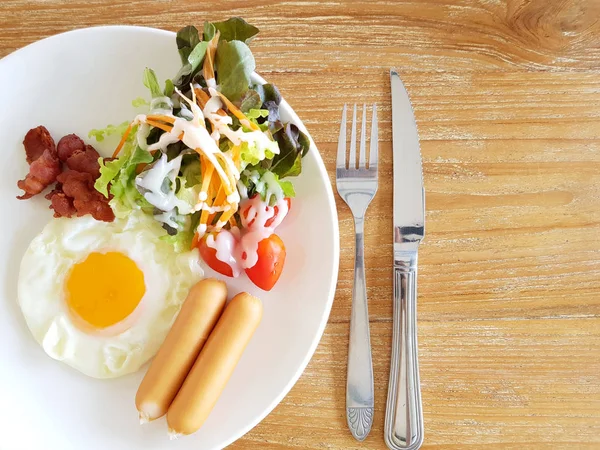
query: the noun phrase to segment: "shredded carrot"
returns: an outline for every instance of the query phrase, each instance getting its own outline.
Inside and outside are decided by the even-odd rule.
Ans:
[[[213,79],[215,78],[214,71],[214,60],[220,35],[220,31],[217,30],[217,32],[209,42],[206,52],[206,54],[203,66],[203,73],[205,80]]]
[[[166,132],[170,132],[174,126],[170,125],[164,124],[160,122],[156,121],[153,120],[148,117],[146,120],[147,124],[160,129]]]
[[[198,246],[200,239],[199,234],[197,231],[194,235],[190,248],[190,250],[193,249]]]
[[[260,131],[260,128],[256,124],[252,122],[244,115],[242,111],[238,108],[228,99],[222,93],[217,91],[219,96],[223,102],[234,116],[239,119],[242,124],[243,125],[251,129],[256,131]]]
[[[125,131],[117,147],[113,153],[112,157],[115,158],[117,157],[127,139],[132,129],[133,123],[133,122],[129,124],[129,125]]]
[[[235,218],[235,215],[232,215],[229,219],[229,223],[231,227],[237,227],[237,222]]]
[[[194,91],[196,95],[197,101],[197,102],[201,108],[204,108],[210,97],[208,94],[201,89],[195,87]]]
[[[234,177],[233,174],[228,171],[226,167],[227,166],[227,162],[226,157],[224,154],[219,152],[220,153],[215,153],[216,158],[221,160],[223,162],[222,166],[224,169],[228,178],[228,181],[231,187],[231,189],[227,189],[227,187],[225,187],[227,195],[233,193],[233,189],[236,189],[236,182]]]
[[[238,204],[234,203],[228,211],[223,212],[223,213],[219,219],[219,222],[223,223],[227,223],[232,216],[234,215],[238,208]],[[223,227],[217,227],[219,230]]]
[[[218,175],[221,179],[226,185],[225,188],[226,190],[228,195],[232,193],[234,191],[231,189],[235,188],[235,183],[231,184],[231,182],[232,176],[228,173],[229,171],[221,166],[224,170],[226,172],[224,178],[221,173],[217,172]],[[203,155],[203,151],[201,149],[197,148],[195,150],[198,154]],[[214,154],[218,156],[223,154],[219,152]]]
[[[173,125],[175,122],[175,118],[173,117],[162,115],[150,115],[146,118],[157,121],[161,121]]]

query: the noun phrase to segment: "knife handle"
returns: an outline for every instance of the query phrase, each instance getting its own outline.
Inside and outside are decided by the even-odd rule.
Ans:
[[[354,438],[360,441],[364,440],[370,432],[373,420],[374,406],[374,387],[369,325],[364,259],[364,219],[360,217],[355,217],[356,244],[355,255],[354,280],[350,326],[346,394],[346,402],[347,424]]]
[[[414,450],[420,448],[423,442],[424,431],[419,376],[416,324],[417,274],[417,259],[416,254],[407,261],[394,268],[393,335],[390,376],[385,420],[384,433],[386,445],[393,450]]]

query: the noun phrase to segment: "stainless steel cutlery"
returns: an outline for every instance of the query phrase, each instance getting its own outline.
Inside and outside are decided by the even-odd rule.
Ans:
[[[418,449],[423,441],[423,422],[419,375],[417,343],[416,318],[418,247],[424,236],[424,194],[420,148],[415,119],[408,94],[396,71],[391,70],[393,152],[393,174],[394,178],[393,197],[393,249],[394,253],[393,266],[393,336],[390,375],[384,433],[386,444],[391,449]]]
[[[372,425],[374,408],[374,388],[369,326],[364,260],[364,218],[368,206],[375,195],[378,185],[378,135],[376,106],[374,104],[371,125],[370,149],[368,160],[366,153],[366,132],[367,112],[366,105],[363,106],[358,160],[358,166],[356,156],[357,108],[354,104],[351,134],[349,158],[346,154],[346,105],[343,110],[338,147],[336,170],[336,182],[338,193],[350,208],[354,217],[355,233],[355,256],[354,277],[347,374],[346,403],[347,423],[354,437],[358,440],[364,440],[370,431]]]
[[[419,376],[416,321],[418,247],[424,236],[424,194],[421,155],[415,119],[408,94],[396,71],[391,69],[393,156],[393,336],[390,375],[385,418],[384,437],[387,446],[393,450],[416,450],[422,445],[424,431]],[[346,105],[343,110],[339,137],[336,170],[336,183],[339,194],[350,208],[354,218],[356,246],[348,360],[346,395],[347,426],[357,440],[364,440],[371,429],[374,412],[374,390],[364,260],[364,218],[368,206],[375,195],[378,185],[378,145],[377,112],[374,104],[372,114],[369,158],[366,153],[367,108],[363,105],[358,160],[356,155],[357,139],[357,108],[354,104],[349,156],[346,151]]]

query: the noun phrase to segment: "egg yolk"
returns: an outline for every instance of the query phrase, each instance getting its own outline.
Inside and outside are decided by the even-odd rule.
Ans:
[[[98,328],[105,328],[120,322],[132,313],[138,305],[145,293],[144,275],[135,262],[120,252],[109,252],[107,253],[92,253],[84,260],[74,265],[69,274],[66,281],[66,300],[71,311],[93,327]]]

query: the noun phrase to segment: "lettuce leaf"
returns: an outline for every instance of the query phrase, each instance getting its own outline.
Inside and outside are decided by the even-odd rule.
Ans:
[[[240,106],[241,111],[245,113],[252,109],[259,109],[263,103],[263,101],[257,91],[253,89],[250,89],[242,96]]]
[[[115,126],[111,124],[107,125],[104,129],[92,129],[88,134],[88,138],[94,138],[97,142],[101,142],[107,137],[115,134],[122,135],[130,124],[126,121],[122,123]]]
[[[177,32],[176,38],[176,42],[178,50],[181,60],[184,65],[188,63],[188,58],[194,49],[201,40],[197,28],[193,26],[186,26]]]
[[[296,176],[300,174],[302,169],[302,159],[306,154],[310,147],[310,142],[307,135],[300,131],[296,125],[289,123],[284,127],[273,135],[273,136],[279,147],[279,153],[275,155],[271,160],[266,160],[261,163],[261,167],[269,170],[276,174],[280,179],[291,176]]]
[[[163,96],[163,92],[160,87],[157,77],[154,71],[149,68],[145,68],[144,73],[143,82],[144,86],[150,90],[152,98],[160,97]]]
[[[279,151],[278,143],[272,140],[268,146],[263,146],[259,141],[250,143],[244,141],[240,148],[240,155],[243,168],[249,165],[257,165],[264,160],[271,160]]]
[[[215,35],[217,30],[220,32],[220,39],[229,41],[236,40],[248,43],[259,33],[259,29],[249,24],[243,19],[239,17],[233,17],[225,21],[209,23],[207,21],[204,26],[204,40],[210,40]]]
[[[152,207],[145,199],[135,186],[136,170],[138,164],[151,162],[153,158],[151,154],[137,146],[135,138],[137,127],[134,127],[128,139],[125,143],[120,155],[116,160],[107,161],[99,160],[100,166],[100,176],[96,181],[94,186],[97,191],[101,193],[106,197],[109,197],[109,191],[113,197],[109,203],[117,217],[123,217],[129,213],[132,209],[143,209],[150,212],[152,211]]]
[[[282,180],[274,173],[268,170],[263,169],[259,167],[252,167],[241,172],[240,181],[246,186],[248,198],[256,194],[260,194],[262,201],[268,201],[274,205],[277,196],[273,193],[280,191],[283,197],[287,197],[291,198],[295,197],[295,191],[292,183],[288,180]],[[274,195],[272,198],[267,199],[267,195]]]
[[[161,237],[160,239],[173,245],[175,252],[179,253],[190,250],[194,234],[200,219],[200,212],[193,213],[186,222],[184,229],[174,234],[167,234]]]
[[[251,80],[251,76],[255,69],[255,60],[250,50],[246,44],[237,40],[229,41],[223,40],[219,40],[215,59],[215,63],[217,70],[217,81],[220,90],[231,102],[237,102],[248,91]]]

